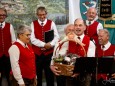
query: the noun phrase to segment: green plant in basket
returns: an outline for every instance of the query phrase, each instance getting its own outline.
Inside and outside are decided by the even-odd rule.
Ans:
[[[64,59],[64,56],[59,55],[59,57],[57,58],[52,59],[54,60],[54,62],[58,63],[62,63]]]

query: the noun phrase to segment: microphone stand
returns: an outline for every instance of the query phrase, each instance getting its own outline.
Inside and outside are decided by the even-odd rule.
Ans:
[[[97,81],[98,75],[98,61],[97,52],[96,50],[96,86],[98,86],[98,79]],[[97,50],[97,46],[96,49]]]
[[[96,72],[95,70],[96,74],[95,76],[96,78],[96,86],[98,86],[98,82],[97,78],[98,74],[98,55],[97,46],[93,38],[90,38],[90,39],[94,44],[96,48],[95,54],[96,60]]]

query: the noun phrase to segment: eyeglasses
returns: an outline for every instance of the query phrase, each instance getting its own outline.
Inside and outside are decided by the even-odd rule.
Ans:
[[[46,16],[46,14],[38,14],[38,16]]]
[[[4,14],[0,14],[0,16],[6,17],[8,15]]]
[[[28,37],[30,37],[32,35],[30,34],[22,34]]]

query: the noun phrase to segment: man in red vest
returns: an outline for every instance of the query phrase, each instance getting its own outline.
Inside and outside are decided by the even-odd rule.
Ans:
[[[78,55],[84,57],[86,56],[86,57],[95,57],[95,46],[94,43],[92,41],[90,41],[90,38],[87,35],[84,34],[84,32],[86,30],[86,25],[85,25],[85,22],[82,19],[79,19],[79,18],[74,21],[74,32],[75,32],[75,34],[76,34],[79,40],[86,45],[84,46],[85,52],[83,51],[83,49],[81,49],[81,47],[78,46],[76,47],[76,51],[79,51],[77,52]],[[69,47],[69,52],[75,52],[75,50],[72,49],[72,46]],[[72,43],[73,44],[73,43]],[[75,43],[74,44],[75,44]],[[70,44],[71,45],[71,44]],[[74,45],[73,46],[74,46]]]
[[[31,23],[31,27],[32,31],[31,38],[32,46],[36,56],[36,66],[37,80],[38,86],[42,86],[42,81],[43,69],[45,74],[47,86],[54,86],[54,77],[52,71],[50,69],[50,63],[53,52],[53,48],[56,42],[58,41],[59,37],[56,27],[55,23],[52,21],[46,18],[47,14],[46,8],[44,7],[38,7],[37,10],[36,15],[37,13],[38,20],[36,20]]]
[[[21,25],[17,30],[17,36],[18,38],[16,42],[10,47],[9,52],[11,65],[13,76],[11,82],[11,86],[36,86],[35,83],[36,85],[35,80],[36,76],[35,63],[35,56],[31,46],[29,45],[31,32],[31,28],[30,27],[25,25]]]
[[[54,60],[53,59],[57,57],[59,57],[59,55],[63,56],[67,55],[68,47],[69,41],[68,43],[65,39],[66,42],[62,43],[62,41],[63,39],[59,41],[55,46],[52,58],[50,67],[53,72],[56,76],[57,84],[57,86],[67,86],[68,83],[69,86],[73,86],[74,83],[73,82],[75,78],[71,77],[68,77],[61,75],[60,74],[61,71],[57,71],[57,68],[54,64]],[[66,38],[68,34],[72,32],[74,32],[74,24],[69,24],[65,27],[64,32],[65,32],[65,36]],[[70,82],[72,83],[69,83]]]
[[[85,46],[83,46],[85,50],[85,53],[83,50],[81,47],[82,46],[75,46],[75,43],[71,43],[70,46],[71,44],[74,48],[73,50],[71,46],[69,49],[70,52],[74,52],[77,51],[77,54],[80,56],[85,57],[83,56],[90,57],[95,57],[95,46],[93,42],[89,40],[91,39],[86,35],[84,33],[85,29],[86,31],[86,26],[85,22],[81,19],[76,19],[74,22],[75,29],[74,30],[76,31],[74,31],[77,36],[80,40],[81,42],[85,44]],[[78,76],[77,75],[77,80],[76,84],[79,86],[90,86],[91,80],[91,74],[83,72],[84,73],[77,74]]]
[[[101,29],[103,30],[99,30],[98,37],[99,43],[100,45],[98,49],[98,57],[109,56],[114,56],[115,54],[115,45],[112,45],[109,41],[110,35],[107,29]]]
[[[110,35],[107,29],[102,29],[100,30],[99,31],[98,36],[99,44],[100,44],[97,49],[99,50],[97,50],[98,54],[98,57],[107,57],[105,56],[111,57],[115,56],[115,45],[112,45],[109,41]],[[104,86],[102,82],[103,80],[107,80],[108,78],[107,74],[98,74],[98,81],[99,79],[98,84],[100,86]],[[115,74],[112,74],[112,77],[115,78]]]
[[[96,45],[100,44],[98,42],[98,37],[97,33],[98,35],[98,31],[99,29],[103,29],[103,28],[102,24],[96,21],[97,11],[94,7],[90,7],[87,11],[86,17],[87,15],[86,25],[86,29],[85,34],[89,36],[91,39],[95,41]]]
[[[67,50],[67,53],[70,53],[79,55],[81,57],[87,57],[85,56],[90,57],[94,57],[95,55],[95,46],[93,42],[89,40],[91,39],[87,36],[85,35],[84,34],[85,29],[86,31],[86,26],[84,21],[81,19],[76,19],[74,23],[74,31],[71,29],[71,31],[76,32],[75,33],[78,38],[85,46],[83,46],[84,48],[83,50],[82,47],[80,45],[75,43],[75,42],[70,41],[67,45],[68,49],[64,49]],[[61,72],[56,70],[57,66],[56,68],[53,64],[53,60],[51,63],[51,66],[50,66],[55,75],[61,75],[59,73]],[[75,83],[79,86],[90,86],[84,82],[86,81],[82,82],[78,81],[81,82],[79,84],[75,82],[73,82],[75,86],[76,86]],[[58,86],[65,86],[64,83],[59,83],[62,84]],[[70,77],[76,77],[76,74],[75,74]],[[85,77],[87,79],[89,77],[86,73],[85,75],[87,75],[87,77]],[[68,29],[71,28],[72,28],[73,27],[68,27]],[[80,78],[83,79],[84,77]],[[60,82],[62,80],[61,78]],[[65,45],[64,47],[66,48]],[[84,50],[85,48],[85,52]],[[63,48],[63,45],[62,46]]]
[[[9,57],[8,50],[9,48],[16,39],[15,34],[13,27],[10,23],[5,22],[5,20],[7,16],[7,12],[4,8],[0,8],[0,86],[1,86],[1,83],[4,77],[6,78],[9,86],[10,86],[9,81],[9,77],[10,69],[11,69]]]

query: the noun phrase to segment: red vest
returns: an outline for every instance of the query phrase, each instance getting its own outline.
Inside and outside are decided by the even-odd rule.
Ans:
[[[115,46],[113,45],[112,45],[109,47],[110,48],[104,51],[101,49],[101,46],[98,47],[98,52],[97,50],[98,54],[98,57],[109,56],[114,56],[115,50]],[[101,78],[103,78],[105,80],[109,79],[108,78],[107,74],[98,74],[98,78],[97,76],[98,80]]]
[[[51,25],[52,21],[50,20],[48,20],[46,24],[42,27],[38,22],[37,20],[35,21],[33,21],[34,26],[34,30],[35,38],[40,39],[38,40],[44,41],[44,33],[49,30],[51,29]],[[53,49],[45,50],[47,51],[42,51],[40,47],[33,45],[32,44],[33,51],[34,49],[35,54],[40,55],[43,53],[43,54],[47,55],[53,53]]]
[[[101,48],[101,46],[99,46],[97,51],[98,53],[98,57],[109,56],[114,56],[115,50],[115,45],[111,45],[107,50],[103,51]]]
[[[16,45],[19,48],[19,51],[20,51],[19,64],[21,70],[21,74],[23,78],[32,79],[36,77],[36,70],[35,70],[35,56],[34,53],[30,45],[28,45],[28,48],[25,48],[20,43],[17,42],[14,43],[14,45]],[[29,48],[29,49],[28,49]]]
[[[97,27],[99,23],[96,21],[94,23],[86,27],[86,29],[85,34],[94,39],[97,45],[98,43],[99,45],[98,41],[97,28]]]
[[[85,54],[84,51],[81,46],[77,44],[74,42],[70,41],[69,44],[68,54],[69,53],[71,53],[76,54],[80,56],[84,57]],[[84,48],[86,52],[86,56],[87,55],[88,47],[89,47],[90,39],[88,36],[84,36],[82,43],[83,43],[85,44]]]
[[[0,56],[1,58],[3,54],[7,56],[9,56],[8,51],[8,50],[12,44],[11,42],[12,42],[11,38],[10,29],[10,24],[8,23],[6,23],[4,28],[1,29],[0,27]]]

